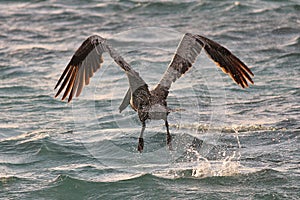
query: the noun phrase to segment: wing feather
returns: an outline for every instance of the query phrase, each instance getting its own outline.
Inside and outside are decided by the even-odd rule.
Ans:
[[[198,56],[201,52],[201,49],[204,49],[208,56],[221,68],[223,72],[228,74],[236,83],[242,87],[248,87],[248,82],[255,84],[250,76],[255,76],[254,75],[245,63],[244,63],[227,49],[221,45],[203,36],[186,33],[183,37],[177,49],[175,54],[166,71],[161,79],[158,84],[153,91],[153,94],[161,96],[166,99],[168,95],[171,84],[174,82],[189,70],[192,66]]]
[[[66,67],[69,69],[64,71],[65,72],[67,71],[68,72],[62,84],[61,85],[61,86],[55,96],[56,97],[60,94],[65,87],[68,82],[70,79],[73,69],[73,67]],[[59,81],[60,83],[63,79],[61,78],[60,77]],[[64,79],[64,77],[65,76],[64,73],[62,75]]]
[[[85,73],[86,73],[84,68],[82,66],[80,69],[79,67],[78,80],[78,85],[76,93],[76,97],[77,97],[81,94],[84,84],[85,86],[84,80],[85,80],[84,76],[85,78]]]
[[[68,65],[63,72],[55,87],[54,89],[56,89],[63,79],[70,69],[71,67],[72,66]]]
[[[81,76],[80,72],[77,72],[76,75],[73,87],[71,91],[71,97],[73,98],[76,92],[76,89],[78,92],[79,84],[80,76]],[[78,71],[81,70],[77,68]]]
[[[75,94],[77,98],[81,93],[84,86],[89,84],[91,78],[94,74],[100,68],[103,61],[102,54],[105,52],[109,53],[109,54],[120,67],[125,71],[128,76],[133,77],[143,83],[145,82],[142,79],[118,53],[111,47],[105,39],[96,35],[94,35],[87,38],[77,50],[74,54],[67,66],[60,77],[54,89],[60,86],[55,96],[56,97],[65,89],[62,99],[63,101],[69,94],[68,101],[69,103]]]
[[[248,67],[238,58],[234,55],[227,49],[221,45],[203,36],[197,35],[195,35],[196,40],[202,43],[203,43],[203,47],[208,56],[226,73],[239,85],[244,88],[244,87],[248,87],[248,85],[247,81],[248,81],[253,84],[255,84],[250,76],[254,76],[254,75]]]
[[[74,67],[73,66],[71,73],[70,79],[69,79],[67,87],[62,98],[64,100],[69,93],[72,88],[72,86],[73,86],[76,74],[76,70],[78,70]]]
[[[160,81],[156,87],[153,91],[154,96],[155,95],[162,96],[166,99],[168,95],[168,92],[170,88],[172,83],[174,82],[184,74],[191,68],[197,57],[200,53],[202,48],[202,45],[197,42],[191,35],[187,34],[185,34],[182,39],[178,46],[174,56],[167,69]]]
[[[71,101],[73,97],[72,93],[74,93],[73,91],[77,90],[76,89],[74,86],[77,74],[78,68],[74,68],[74,72],[73,73],[70,81],[68,85],[68,88],[65,90],[68,91],[68,95],[70,93],[69,97],[69,101]]]

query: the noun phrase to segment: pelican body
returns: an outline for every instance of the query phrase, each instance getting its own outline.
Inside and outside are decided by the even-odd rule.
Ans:
[[[56,97],[65,89],[62,99],[63,101],[68,95],[68,102],[70,102],[74,96],[78,97],[84,86],[89,84],[89,80],[100,67],[103,62],[102,53],[107,52],[122,69],[126,73],[129,83],[129,88],[119,108],[120,113],[130,104],[133,110],[137,112],[142,125],[142,127],[138,141],[138,151],[142,153],[144,146],[143,136],[146,126],[146,120],[164,120],[167,132],[166,137],[166,145],[172,150],[171,139],[171,135],[169,131],[169,126],[167,118],[171,110],[167,105],[167,98],[171,84],[188,71],[192,66],[203,48],[208,56],[226,73],[239,85],[243,88],[248,87],[248,82],[253,83],[251,76],[254,76],[250,69],[238,58],[227,49],[218,43],[203,36],[189,33],[186,33],[181,40],[173,58],[161,79],[154,89],[150,91],[148,86],[135,70],[117,53],[107,40],[97,35],[89,36],[77,50],[73,56],[56,84],[55,89],[60,86],[55,96]]]

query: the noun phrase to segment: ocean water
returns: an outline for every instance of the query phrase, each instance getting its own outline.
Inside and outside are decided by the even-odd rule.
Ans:
[[[36,0],[6,1],[0,2],[0,144],[0,199],[300,199],[300,152],[299,148],[300,118],[300,2],[296,0],[280,0],[210,1],[206,0],[192,1],[139,1],[135,0],[105,1]],[[80,97],[69,103],[54,98],[55,93],[53,89],[61,73],[75,51],[88,36],[95,34],[105,37],[145,80],[151,88],[156,84],[167,67],[182,36],[186,32],[204,35],[226,46],[249,66],[255,75],[253,79],[255,84],[246,89],[239,88],[202,52],[192,69],[172,86],[168,100],[169,106],[178,110],[169,115],[170,130],[173,136],[173,152],[165,147],[165,130],[163,121],[152,121],[147,124],[145,135],[145,151],[140,154],[136,149],[141,126],[136,114],[129,107],[120,114],[117,109],[129,87],[125,75],[106,54],[103,66],[93,78]]]

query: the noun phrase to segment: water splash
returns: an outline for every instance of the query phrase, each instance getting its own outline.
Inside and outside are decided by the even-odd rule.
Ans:
[[[207,159],[202,157],[197,151],[194,151],[195,154],[199,156],[199,161],[198,159],[197,164],[192,170],[192,177],[198,178],[202,178],[214,176],[232,176],[236,175],[240,173],[240,168],[241,166],[239,161],[236,161],[236,153],[234,152],[232,156],[229,156],[224,159],[216,161],[211,161]]]
[[[215,176],[233,176],[241,173],[240,168],[241,170],[241,166],[239,161],[241,156],[240,150],[241,146],[237,129],[233,128],[237,142],[238,146],[238,150],[237,151],[233,151],[232,155],[230,155],[226,156],[226,152],[223,152],[225,158],[220,160],[213,161],[206,158],[202,156],[201,155],[196,149],[189,149],[190,153],[192,153],[196,156],[197,160],[196,161],[196,165],[192,170],[192,176],[196,178],[201,178]]]

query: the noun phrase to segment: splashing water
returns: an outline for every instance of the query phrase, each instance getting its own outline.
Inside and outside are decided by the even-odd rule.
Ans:
[[[229,156],[222,160],[216,161],[211,161],[205,158],[201,157],[197,151],[194,151],[194,153],[199,155],[199,161],[197,161],[197,165],[192,170],[192,176],[196,178],[203,178],[213,176],[232,176],[240,173],[240,168],[241,166],[239,161],[235,161],[236,157],[236,153],[235,153],[231,156]]]
[[[232,176],[241,173],[240,169],[241,167],[239,160],[241,156],[240,151],[234,151],[232,155],[227,156],[223,159],[215,161],[211,160],[209,160],[206,158],[200,155],[198,151],[194,149],[190,149],[189,152],[194,154],[197,159],[196,158],[197,165],[192,170],[192,176],[196,178],[201,178],[213,176]],[[238,134],[238,131],[234,128],[233,128],[237,142],[238,146],[238,150],[241,149],[241,146]]]

